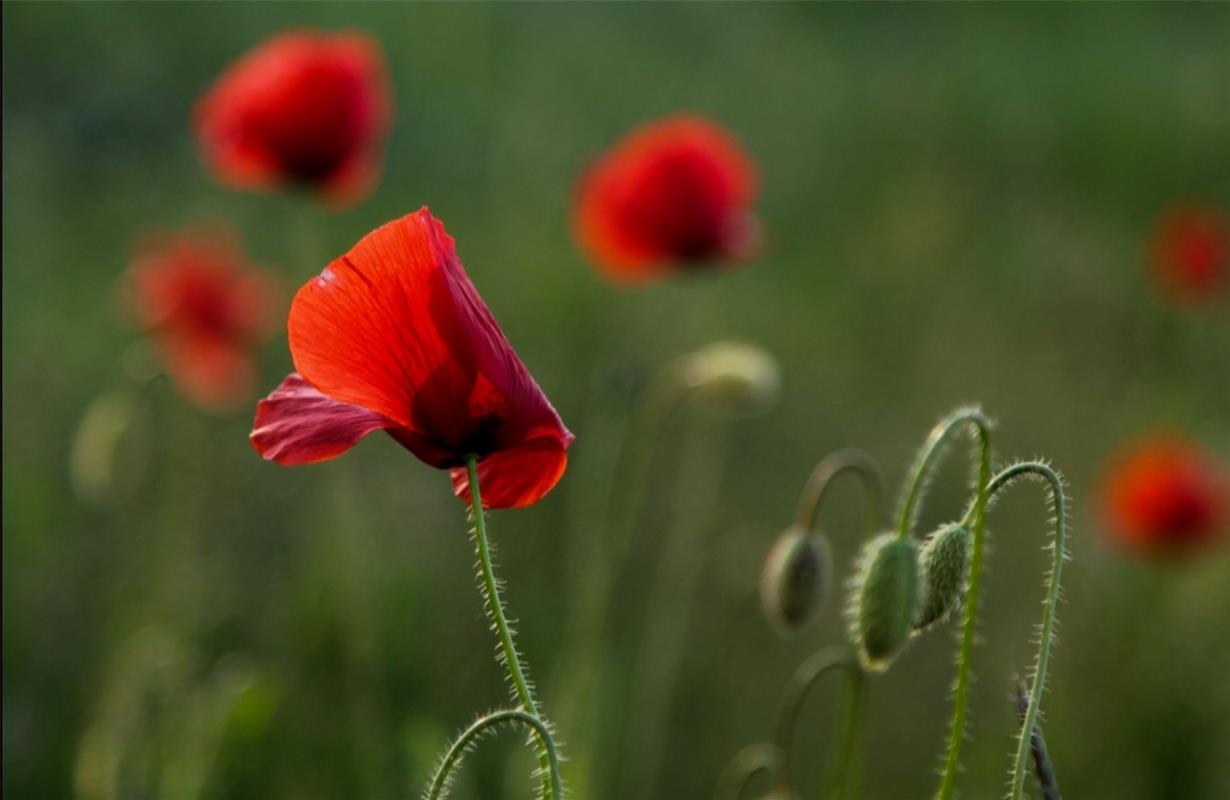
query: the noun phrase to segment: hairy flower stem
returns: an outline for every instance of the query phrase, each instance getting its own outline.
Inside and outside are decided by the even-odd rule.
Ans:
[[[1030,737],[1030,748],[1036,777],[1038,782],[1042,800],[1061,800],[1061,795],[1043,734],[1040,728],[1036,727]],[[1017,680],[1014,692],[1019,720],[1023,725],[1029,708],[1029,699],[1028,688],[1024,681]]]
[[[486,529],[477,465],[477,456],[469,455],[466,460],[472,504],[471,513],[474,524],[472,531],[479,563],[485,607],[492,625],[498,637],[502,655],[501,663],[513,688],[515,697],[530,716],[540,719],[535,699],[515,644],[513,634],[505,614]],[[558,758],[551,755],[555,748],[553,743],[536,743],[542,776],[543,796],[556,800],[561,800],[558,791],[551,788],[559,784]],[[545,738],[551,739],[550,732],[544,722]]]
[[[530,729],[531,733],[549,755],[550,765],[550,783],[551,797],[558,798],[563,795],[559,775],[559,758],[557,749],[549,728],[541,718],[522,710],[501,710],[484,715],[472,724],[455,739],[441,759],[427,791],[424,795],[425,800],[444,800],[451,784],[453,771],[461,762],[465,755],[473,749],[482,736],[495,732],[501,725],[519,725]]]
[[[1021,800],[1027,763],[1030,755],[1031,740],[1035,732],[1048,667],[1060,592],[1060,582],[1065,553],[1067,529],[1067,505],[1062,476],[1042,461],[1028,461],[1014,464],[1000,471],[990,482],[987,491],[988,497],[994,497],[1021,478],[1032,477],[1045,481],[1048,485],[1051,505],[1054,516],[1054,533],[1052,566],[1047,577],[1043,617],[1028,703],[1018,741],[1014,763],[1012,781],[1008,795],[1011,800]],[[966,518],[976,512],[972,508]]]
[[[975,498],[970,514],[973,542],[969,583],[965,594],[963,622],[958,653],[956,686],[945,759],[938,796],[942,800],[953,800],[962,744],[965,738],[973,653],[976,637],[977,614],[986,536],[985,520],[991,467],[990,420],[974,407],[954,411],[933,428],[912,466],[899,512],[898,535],[907,538],[916,519],[917,507],[925,490],[926,483],[948,437],[960,428],[971,427],[976,431],[979,446]]]
[[[812,687],[826,674],[835,670],[845,670],[849,678],[846,711],[839,747],[834,752],[833,797],[844,797],[847,783],[848,763],[852,755],[853,741],[857,733],[859,705],[856,698],[861,693],[862,671],[855,656],[846,646],[834,646],[818,652],[798,667],[788,683],[783,697],[777,725],[776,744],[779,760],[776,783],[776,789],[785,796],[791,789],[791,760],[801,707]]]

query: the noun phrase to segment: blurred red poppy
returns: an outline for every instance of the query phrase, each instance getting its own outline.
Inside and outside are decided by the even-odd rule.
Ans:
[[[1191,206],[1174,210],[1162,219],[1155,234],[1153,259],[1157,277],[1172,296],[1183,302],[1198,302],[1211,300],[1221,295],[1230,277],[1230,224],[1218,209]]]
[[[257,189],[288,183],[304,185],[319,191],[332,200],[342,203],[357,200],[372,188],[390,118],[391,100],[383,57],[377,43],[365,36],[354,33],[334,35],[306,32],[277,34],[238,60],[214,85],[196,107],[195,123],[204,157],[221,180],[238,187]]]
[[[273,307],[277,294],[277,283],[271,276],[248,265],[231,235],[224,231],[195,230],[154,238],[141,247],[129,273],[128,281],[135,317],[155,342],[163,368],[190,399],[206,409],[219,410],[233,407],[249,397],[254,387],[255,347],[272,333]]]
[[[258,405],[250,441],[263,457],[288,466],[334,458],[374,430],[384,430],[428,465],[450,470],[455,494],[469,503],[466,457],[475,454],[486,508],[522,507],[539,501],[562,477],[573,437],[508,342],[466,274],[442,223],[425,208],[377,228],[300,289],[292,304],[288,327],[291,353],[297,370]]]
[[[673,269],[740,260],[752,256],[758,245],[758,224],[749,207],[757,191],[758,178],[754,166],[732,135],[716,124],[699,116],[680,115],[639,127],[599,159],[581,179],[574,215],[574,230],[580,244],[611,278],[628,282],[649,280]]]
[[[1214,539],[1226,532],[1227,486],[1223,472],[1192,444],[1172,436],[1159,436],[1128,447],[1114,459],[1106,474],[1102,495],[1104,515],[1110,532],[1123,544],[1138,550],[1160,554],[1185,552]]]

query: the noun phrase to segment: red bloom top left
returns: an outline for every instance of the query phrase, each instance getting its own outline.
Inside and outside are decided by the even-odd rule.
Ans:
[[[555,486],[567,464],[566,450],[574,438],[518,357],[467,276],[444,225],[425,208],[379,227],[301,288],[294,299],[288,323],[290,347],[296,370],[258,406],[250,441],[264,458],[286,465],[316,462],[340,455],[369,433],[382,429],[426,464],[450,470],[455,494],[469,502],[466,459],[476,456],[484,506],[492,509],[534,504]]]
[[[194,230],[150,239],[140,250],[128,275],[128,288],[136,320],[154,341],[163,367],[185,395],[209,411],[230,408],[248,398],[254,387],[256,346],[272,333],[271,318],[278,287],[273,277],[248,265],[229,232]]]
[[[378,45],[366,36],[352,33],[333,35],[309,32],[289,32],[272,37],[233,64],[198,103],[194,122],[204,157],[219,179],[239,188],[260,189],[286,184],[305,185],[338,203],[353,202],[367,193],[374,184],[390,119],[391,100],[384,60]]]

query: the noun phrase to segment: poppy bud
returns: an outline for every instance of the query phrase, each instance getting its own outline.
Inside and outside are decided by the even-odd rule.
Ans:
[[[714,408],[727,412],[754,411],[764,409],[772,405],[778,397],[781,381],[779,368],[775,360],[766,352],[754,346],[732,342],[716,342],[684,357],[680,363],[682,384]]]
[[[972,539],[970,531],[962,525],[953,523],[943,526],[929,536],[921,549],[919,556],[921,587],[921,600],[918,617],[913,626],[919,633],[935,623],[943,620],[953,610],[959,607],[967,585],[971,555]]]
[[[93,505],[121,502],[129,497],[144,477],[149,455],[149,446],[142,407],[137,399],[128,393],[111,391],[96,398],[83,415],[74,437],[70,453],[69,470],[73,488],[82,500]]]
[[[806,530],[793,526],[784,531],[777,539],[766,557],[761,575],[760,590],[762,608],[768,621],[783,633],[795,633],[805,627],[815,618],[825,602],[831,581],[831,556],[827,538],[818,533],[809,535]]]
[[[863,666],[869,671],[882,673],[907,642],[919,608],[918,549],[914,539],[890,532],[879,535],[865,545],[860,561],[860,567],[852,584],[851,613],[851,635]]]

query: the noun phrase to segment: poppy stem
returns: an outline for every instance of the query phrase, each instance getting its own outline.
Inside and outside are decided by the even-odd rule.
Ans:
[[[774,774],[779,770],[781,754],[773,744],[759,743],[746,746],[729,761],[719,777],[714,800],[738,800],[754,779],[762,773]]]
[[[776,746],[780,756],[775,789],[784,795],[789,793],[791,786],[790,770],[793,745],[797,730],[800,709],[811,689],[821,677],[835,670],[845,670],[849,678],[850,703],[860,690],[862,670],[847,646],[833,646],[820,651],[801,664],[793,674],[785,689],[778,718]],[[842,769],[841,761],[849,757],[856,722],[851,720],[848,714],[840,748],[834,755],[834,762]],[[844,781],[836,781],[840,787]]]
[[[878,464],[864,451],[853,447],[832,453],[819,462],[813,470],[801,494],[796,515],[796,525],[809,532],[815,529],[822,502],[835,479],[848,472],[859,478],[865,491],[864,510],[864,527],[867,534],[873,534],[879,526],[883,492],[883,481]]]
[[[507,709],[489,713],[479,718],[456,738],[439,762],[432,780],[423,796],[425,800],[444,800],[452,785],[454,771],[468,753],[472,752],[485,735],[496,732],[503,726],[519,726],[527,728],[549,755],[551,767],[550,774],[552,797],[557,798],[562,797],[559,773],[559,758],[557,748],[548,725],[538,717],[519,709]]]
[[[498,637],[502,655],[500,661],[512,686],[514,697],[526,713],[542,722],[547,739],[551,739],[549,727],[540,717],[532,689],[515,644],[513,632],[506,617],[499,582],[495,575],[492,551],[487,534],[477,466],[477,456],[471,455],[465,458],[472,504],[471,511],[474,524],[471,531],[475,542],[485,608],[492,626]],[[561,800],[557,789],[548,794],[548,789],[559,785],[559,758],[551,756],[555,749],[553,740],[551,745],[537,745],[539,757],[543,796]]]
[[[952,800],[955,792],[961,749],[966,733],[966,722],[969,700],[973,651],[976,639],[977,614],[986,537],[985,517],[991,468],[990,421],[978,408],[960,408],[948,415],[933,428],[911,468],[900,508],[897,534],[903,538],[908,536],[917,516],[917,509],[925,492],[927,482],[948,437],[961,428],[972,427],[978,439],[978,463],[974,502],[968,515],[973,532],[973,547],[969,580],[964,600],[963,626],[959,642],[954,700],[942,777],[937,795],[940,800]]]
[[[1041,697],[1047,673],[1060,592],[1060,580],[1065,554],[1067,531],[1067,505],[1063,478],[1059,473],[1043,461],[1024,461],[1012,465],[998,472],[987,487],[988,498],[993,498],[1020,479],[1033,478],[1048,483],[1050,505],[1053,515],[1052,565],[1046,577],[1046,591],[1043,616],[1028,703],[1023,715],[1023,723],[1018,739],[1011,783],[1008,796],[1011,800],[1020,800],[1032,738],[1036,733]],[[976,513],[973,508],[966,515],[967,520]]]

